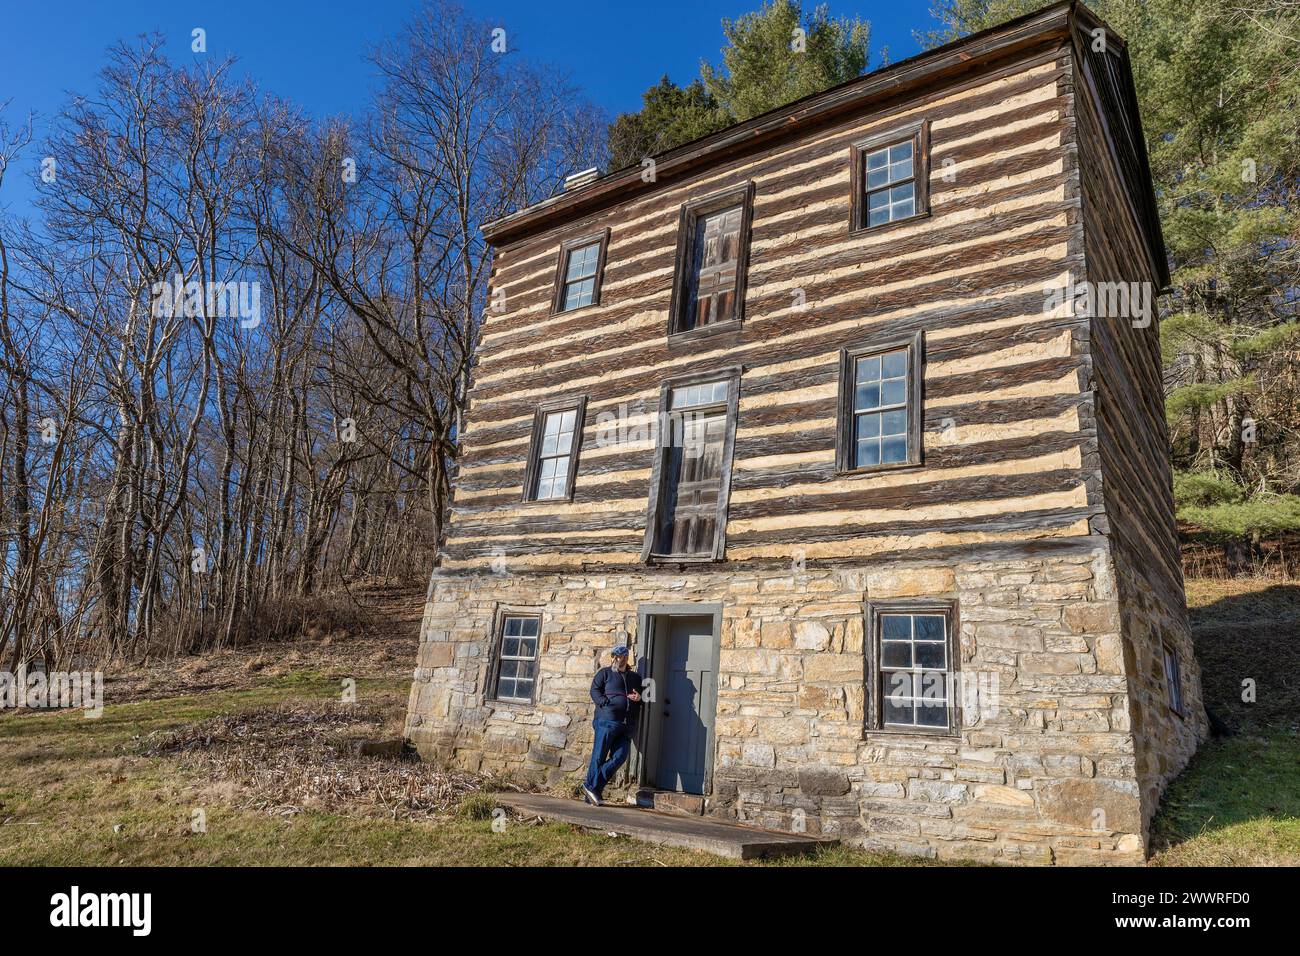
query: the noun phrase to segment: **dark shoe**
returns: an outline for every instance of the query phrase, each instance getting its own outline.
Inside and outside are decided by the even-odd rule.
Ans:
[[[581,788],[585,800],[590,804],[598,807],[602,805],[600,797],[596,793],[589,789],[584,784]]]

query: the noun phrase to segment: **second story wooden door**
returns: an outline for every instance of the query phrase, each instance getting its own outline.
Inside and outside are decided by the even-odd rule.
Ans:
[[[697,232],[691,307],[692,327],[697,328],[731,320],[735,315],[738,262],[743,210],[741,205],[700,217],[696,225]]]
[[[714,548],[719,498],[721,488],[727,413],[723,410],[690,412],[674,423],[674,431],[681,435],[668,451],[657,551],[664,554],[685,555],[711,554]]]

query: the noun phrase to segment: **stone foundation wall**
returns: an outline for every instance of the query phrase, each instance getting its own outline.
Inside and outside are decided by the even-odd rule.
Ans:
[[[1208,737],[1209,729],[1203,701],[1200,667],[1197,661],[1184,602],[1158,599],[1157,590],[1139,565],[1122,551],[1114,551],[1125,646],[1126,670],[1130,675],[1130,694],[1139,785],[1141,789],[1144,830],[1149,827],[1166,787],[1186,766],[1201,742]],[[1163,646],[1166,642],[1177,650],[1182,672],[1183,714],[1177,714],[1170,708],[1164,670]]]
[[[1137,862],[1144,858],[1145,834],[1128,689],[1129,670],[1111,559],[1103,548],[1035,559],[958,561],[945,566],[833,568],[775,575],[714,568],[686,573],[662,569],[616,574],[436,576],[426,612],[406,731],[424,757],[546,785],[579,779],[591,742],[589,686],[599,658],[617,639],[635,639],[637,607],[647,603],[717,602],[724,604],[713,786],[707,812],[767,827],[829,833],[853,844],[936,857],[1052,863]],[[864,600],[898,597],[956,599],[963,678],[997,682],[991,713],[967,713],[958,737],[864,731]],[[497,606],[539,606],[543,614],[538,690],[533,706],[483,700]]]

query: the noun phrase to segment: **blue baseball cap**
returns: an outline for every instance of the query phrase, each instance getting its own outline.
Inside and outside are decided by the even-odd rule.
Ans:
[[[629,652],[628,646],[624,644],[619,644],[612,649],[611,654],[616,657],[621,656],[628,656]]]

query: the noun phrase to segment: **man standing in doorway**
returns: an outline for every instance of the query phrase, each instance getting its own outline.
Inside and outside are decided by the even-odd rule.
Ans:
[[[586,802],[599,807],[604,787],[626,760],[628,756],[640,706],[642,682],[640,675],[628,667],[629,648],[621,644],[611,649],[612,663],[596,672],[589,693],[596,706],[594,721],[595,735],[588,773],[582,789]]]

